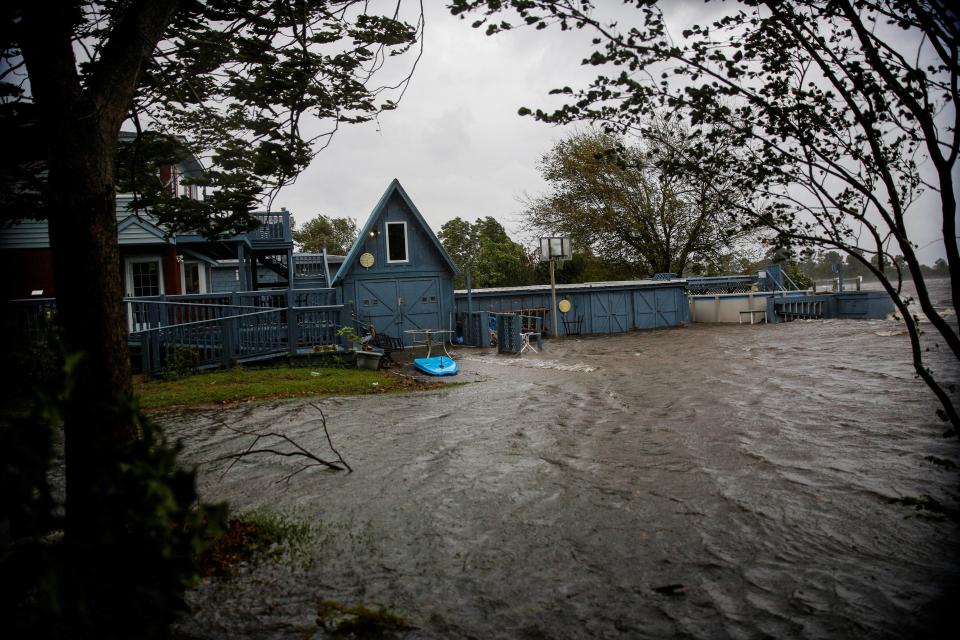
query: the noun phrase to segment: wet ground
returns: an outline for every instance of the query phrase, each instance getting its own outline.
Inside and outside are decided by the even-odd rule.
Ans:
[[[320,599],[393,609],[415,626],[409,638],[930,638],[958,618],[951,608],[960,593],[960,527],[883,499],[927,495],[956,509],[958,474],[926,461],[928,455],[960,462],[956,440],[944,440],[933,396],[911,371],[908,341],[895,320],[797,322],[779,325],[709,325],[546,342],[543,354],[518,358],[470,349],[458,350],[464,385],[432,392],[323,400],[333,443],[355,470],[352,474],[309,470],[281,483],[297,462],[278,458],[238,463],[226,476],[202,465],[201,491],[208,500],[228,500],[235,509],[279,512],[317,525],[317,542],[298,561],[253,567],[232,581],[206,582],[189,594],[193,610],[180,627],[189,636],[208,638],[323,638],[314,621]],[[186,443],[188,460],[201,463],[238,450],[247,442],[219,423],[282,430],[318,451],[328,452],[316,409],[301,400],[168,416],[168,428]],[[960,370],[930,342],[932,360],[956,384]]]

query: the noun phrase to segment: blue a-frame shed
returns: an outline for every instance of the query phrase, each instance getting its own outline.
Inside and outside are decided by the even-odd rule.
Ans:
[[[332,286],[341,288],[343,301],[347,306],[345,313],[352,307],[361,322],[372,324],[378,332],[400,338],[409,345],[412,337],[405,332],[412,329],[453,329],[454,304],[452,280],[458,269],[399,182],[394,179],[376,205],[332,282]]]

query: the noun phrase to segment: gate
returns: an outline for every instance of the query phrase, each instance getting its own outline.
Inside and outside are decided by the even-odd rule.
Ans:
[[[655,296],[656,312],[655,327],[665,327],[674,326],[678,325],[676,293],[673,289],[655,289]]]
[[[629,327],[629,315],[627,307],[627,293],[620,291],[608,293],[597,293],[593,295],[593,331],[597,333],[614,333],[626,331]]]
[[[356,285],[356,302],[361,322],[372,324],[378,333],[394,336],[399,336],[401,332],[399,306],[398,281],[392,280],[358,281]]]
[[[356,300],[358,310],[362,321],[373,325],[377,332],[400,338],[406,344],[411,343],[404,331],[414,329],[440,329],[445,327],[441,323],[439,282],[437,278],[414,278],[365,281],[358,281]]]

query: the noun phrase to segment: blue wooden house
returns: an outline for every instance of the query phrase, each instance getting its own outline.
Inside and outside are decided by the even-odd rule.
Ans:
[[[454,308],[453,279],[458,269],[398,180],[394,179],[374,208],[356,241],[333,278],[331,285],[340,289],[343,303],[359,322],[373,325],[378,332],[401,338],[407,345],[412,341],[406,331],[417,329],[452,329]]]

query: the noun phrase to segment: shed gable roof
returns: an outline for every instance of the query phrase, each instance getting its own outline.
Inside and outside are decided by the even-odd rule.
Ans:
[[[363,248],[364,241],[379,219],[384,212],[392,196],[398,194],[436,249],[455,275],[459,270],[456,265],[399,182],[395,177],[375,206],[333,279],[331,286],[335,286],[350,270],[357,260]]]

